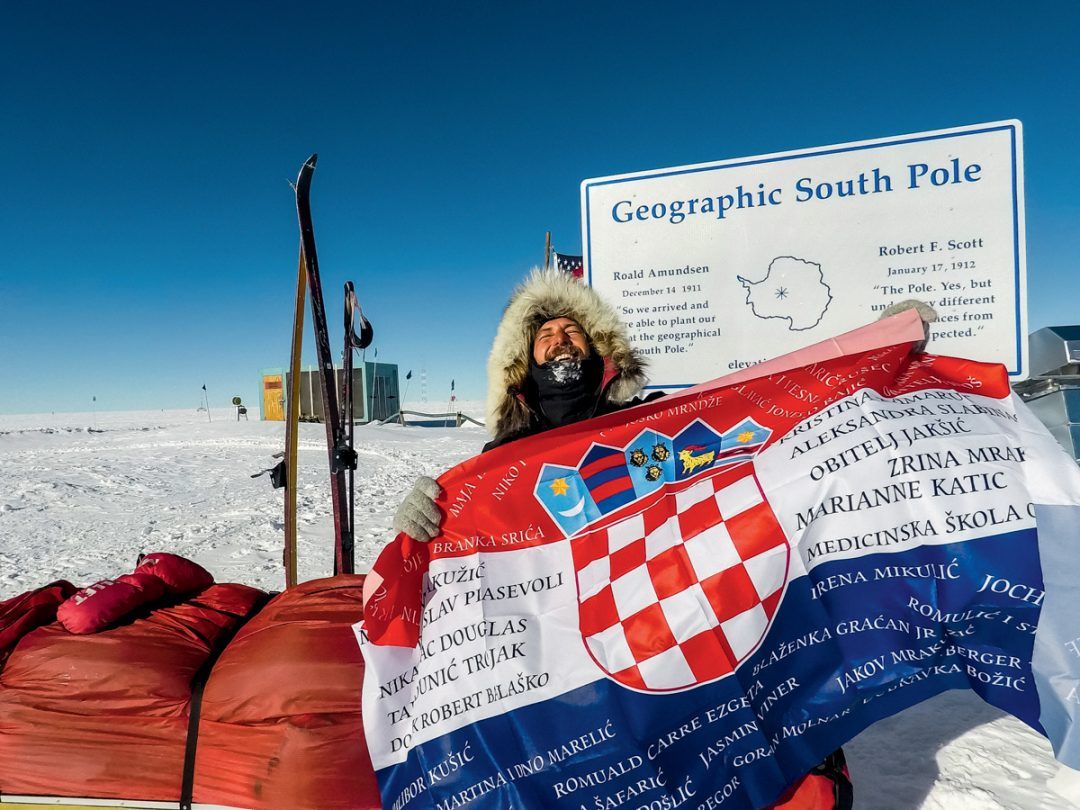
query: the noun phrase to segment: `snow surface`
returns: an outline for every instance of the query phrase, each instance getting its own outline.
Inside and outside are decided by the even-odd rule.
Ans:
[[[272,590],[282,589],[282,491],[272,489],[267,476],[251,479],[250,474],[277,463],[271,456],[283,448],[283,422],[238,421],[230,409],[206,412],[160,411],[0,416],[0,600],[61,577],[81,585],[131,570],[139,552],[170,551],[190,557],[211,570],[219,581],[237,581]],[[950,692],[876,724],[845,746],[860,810],[1042,810],[1046,808],[1080,808],[1080,774],[1059,768],[1045,739],[968,692]],[[356,474],[357,568],[365,571],[391,534],[392,514],[418,474],[436,475],[478,452],[487,436],[481,427],[429,428],[390,425],[356,427],[356,446],[361,461]],[[300,425],[298,512],[299,576],[304,580],[329,575],[332,569],[332,527],[324,427],[317,424]],[[456,403],[466,413],[481,418],[482,403]],[[441,411],[443,406],[411,404],[413,409]]]

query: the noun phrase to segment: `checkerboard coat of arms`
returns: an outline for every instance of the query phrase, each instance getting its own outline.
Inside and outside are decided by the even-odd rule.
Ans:
[[[659,692],[685,689],[727,676],[758,646],[772,622],[787,580],[790,546],[755,476],[753,458],[772,433],[749,418],[723,432],[697,419],[673,437],[646,430],[623,448],[593,443],[575,467],[543,465],[534,494],[570,540],[577,585],[580,632],[589,655],[610,678],[634,689]]]

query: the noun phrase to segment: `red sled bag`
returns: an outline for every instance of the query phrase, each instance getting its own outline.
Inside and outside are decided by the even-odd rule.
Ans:
[[[153,574],[136,571],[135,573],[122,575],[115,580],[116,582],[129,584],[141,590],[144,597],[143,604],[155,601],[165,596],[168,592],[168,588],[165,582]]]
[[[166,585],[162,580],[150,574],[137,572],[119,577],[115,580],[103,580],[79,591],[61,605],[57,612],[57,618],[68,631],[75,634],[87,634],[99,632],[113,625],[143,605],[161,598],[166,592]]]
[[[0,669],[19,640],[31,631],[55,620],[58,607],[76,591],[75,587],[67,581],[58,581],[25,593],[0,603]]]
[[[180,556],[168,553],[160,552],[142,555],[135,570],[136,573],[149,573],[161,579],[165,584],[169,593],[173,595],[184,595],[202,591],[214,584],[214,579],[211,573],[196,563]]]
[[[113,580],[103,580],[79,591],[59,607],[56,616],[65,629],[74,634],[87,634],[96,633],[113,626],[142,606],[160,599],[164,596],[185,596],[205,590],[213,584],[213,576],[198,564],[177,555],[159,552],[141,556],[134,573],[120,576]]]

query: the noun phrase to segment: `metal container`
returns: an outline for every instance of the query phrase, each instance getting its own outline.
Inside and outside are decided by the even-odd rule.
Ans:
[[[1014,389],[1027,403],[1055,438],[1074,459],[1080,459],[1080,325],[1045,327],[1029,335],[1031,377],[1015,385]]]

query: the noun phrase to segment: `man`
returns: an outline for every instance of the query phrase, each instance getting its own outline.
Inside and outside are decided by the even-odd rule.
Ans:
[[[646,380],[644,359],[631,345],[628,331],[617,312],[592,289],[566,273],[558,271],[535,271],[513,294],[500,321],[488,362],[487,422],[495,437],[483,447],[484,451],[549,429],[619,410],[663,395],[660,391],[638,399]],[[432,478],[421,476],[395,515],[394,529],[422,542],[437,537],[443,516],[434,501],[442,491]]]
[[[547,430],[619,410],[663,395],[659,391],[644,399],[637,398],[646,381],[644,360],[631,345],[628,330],[615,309],[591,289],[567,274],[556,271],[536,271],[514,292],[500,322],[488,362],[487,422],[495,438],[484,446],[484,451]],[[852,790],[842,750],[837,750],[791,787],[773,808],[780,810],[845,810],[852,806]],[[426,543],[438,535],[443,516],[435,501],[442,491],[433,478],[420,477],[394,517],[394,529]],[[924,328],[938,316],[922,302],[906,301],[888,308],[881,318],[915,307],[924,321]]]

